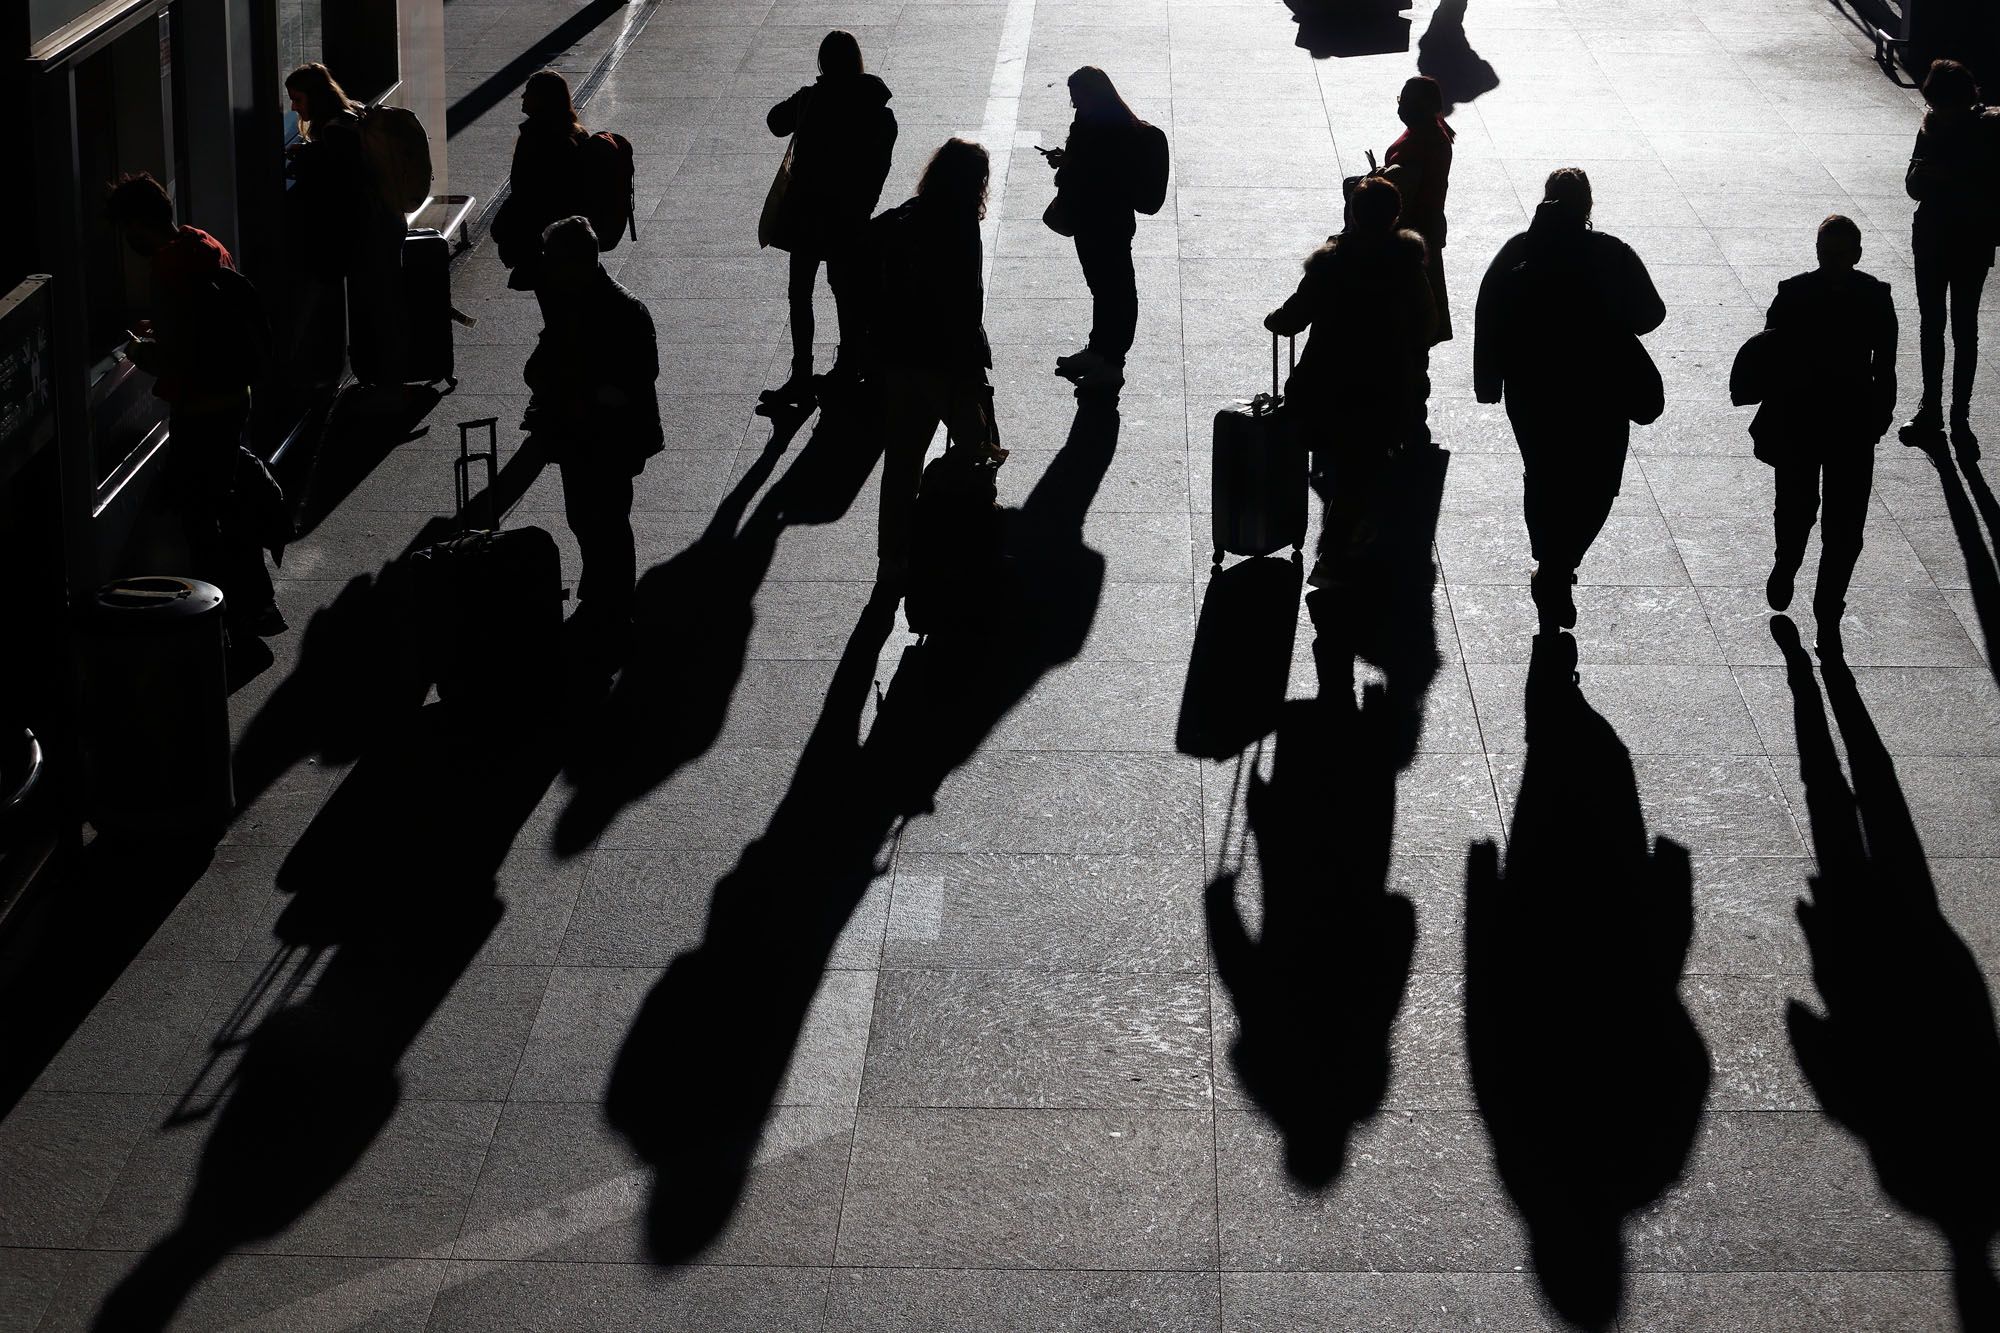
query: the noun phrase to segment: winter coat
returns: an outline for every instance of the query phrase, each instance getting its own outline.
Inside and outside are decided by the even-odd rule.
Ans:
[[[1446,245],[1447,233],[1445,213],[1455,133],[1440,116],[1428,123],[1407,128],[1387,149],[1383,166],[1394,169],[1390,175],[1404,201],[1399,225],[1419,233],[1434,252]]]
[[[1279,334],[1294,334],[1310,327],[1311,335],[1285,390],[1288,405],[1303,416],[1310,430],[1338,429],[1343,436],[1390,440],[1407,424],[1411,396],[1418,391],[1419,355],[1430,342],[1436,316],[1426,271],[1426,246],[1415,232],[1398,230],[1380,239],[1362,237],[1351,231],[1331,237],[1305,261],[1303,277],[1294,293],[1266,323]]]
[[[655,388],[660,364],[651,311],[600,268],[586,291],[575,295],[544,294],[548,321],[524,369],[539,433],[544,424],[550,427],[559,462],[577,449],[613,451],[627,462],[635,475],[664,442]]]
[[[983,252],[977,217],[970,210],[948,210],[915,197],[871,222],[870,247],[881,263],[880,299],[871,321],[879,355],[885,363],[942,374],[954,380],[984,380],[984,371],[993,364],[983,320]]]
[[[285,198],[294,234],[301,242],[301,267],[327,282],[342,278],[352,266],[356,249],[378,197],[362,145],[360,117],[354,111],[343,111],[310,128],[313,136],[298,143],[287,168],[293,183]]]
[[[517,290],[531,290],[541,250],[541,234],[552,222],[579,212],[583,206],[579,173],[579,148],[585,136],[571,124],[530,119],[522,122],[512,157],[508,195],[490,231],[503,264],[515,271],[508,284]]]
[[[1137,147],[1132,126],[1114,121],[1088,121],[1080,117],[1073,121],[1065,141],[1062,163],[1056,173],[1055,184],[1076,235],[1127,238],[1135,234],[1136,224],[1131,177]]]
[[[885,83],[874,75],[821,76],[769,110],[766,124],[773,135],[794,135],[791,175],[779,226],[787,248],[819,254],[850,242],[875,209],[889,171],[898,126],[888,103],[893,95]]]
[[[1953,250],[1992,251],[2000,238],[2000,108],[1979,107],[1951,123],[1935,123],[1929,115],[1917,135],[1905,179],[1906,192],[1919,203],[1913,225],[1918,244],[1934,244]]]
[[[1863,272],[1816,270],[1783,280],[1768,313],[1766,327],[1772,340],[1770,377],[1765,396],[1750,429],[1759,457],[1776,464],[1802,456],[1820,457],[1837,450],[1870,447],[1889,429],[1896,399],[1897,318],[1888,284]]]

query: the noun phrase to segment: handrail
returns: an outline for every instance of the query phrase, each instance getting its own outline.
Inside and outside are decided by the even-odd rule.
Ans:
[[[29,758],[27,773],[15,789],[0,806],[0,814],[10,813],[28,800],[39,783],[44,767],[44,754],[39,742],[31,729],[23,728],[23,736],[26,742]]]

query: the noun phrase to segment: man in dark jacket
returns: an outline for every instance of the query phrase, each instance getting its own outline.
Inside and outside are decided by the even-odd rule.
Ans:
[[[1588,176],[1579,168],[1560,168],[1550,175],[1530,228],[1505,243],[1483,279],[1475,312],[1474,377],[1478,402],[1505,402],[1524,464],[1524,517],[1537,567],[1530,587],[1544,632],[1574,627],[1577,615],[1571,590],[1578,567],[1602,528],[1620,488],[1629,441],[1630,399],[1636,373],[1656,375],[1635,339],[1662,324],[1666,309],[1640,258],[1625,242],[1589,226],[1592,198]]]
[[[1820,225],[1817,238],[1818,269],[1783,280],[1767,315],[1773,377],[1751,429],[1758,457],[1775,466],[1776,559],[1766,587],[1771,608],[1779,612],[1788,608],[1810,530],[1823,502],[1822,552],[1814,598],[1820,652],[1837,656],[1845,594],[1863,545],[1863,530],[1871,490],[1874,447],[1891,424],[1896,396],[1895,368],[1898,325],[1888,284],[1856,269],[1862,253],[1860,228],[1847,217],[1833,214]]]
[[[582,553],[578,614],[614,655],[621,649],[631,617],[636,578],[636,554],[630,519],[634,479],[663,442],[655,385],[659,371],[658,347],[650,311],[601,268],[597,236],[586,218],[576,215],[551,224],[544,234],[537,292],[547,322],[523,373],[532,392],[528,425],[561,470],[566,518]]]

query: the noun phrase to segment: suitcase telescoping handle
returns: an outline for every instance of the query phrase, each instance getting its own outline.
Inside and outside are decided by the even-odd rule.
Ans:
[[[1278,364],[1279,336],[1274,330],[1271,345],[1272,381],[1271,397],[1274,402],[1280,398],[1280,385]],[[1292,335],[1288,340],[1287,368],[1288,374],[1296,368],[1296,335]]]
[[[487,417],[460,422],[460,456],[453,463],[456,505],[462,529],[469,531],[473,528],[470,506],[472,497],[471,468],[475,462],[484,461],[487,484],[483,495],[488,512],[484,528],[497,530],[499,517],[496,510],[497,464],[497,417]],[[481,451],[471,451],[470,432],[481,428],[487,432],[487,448]]]

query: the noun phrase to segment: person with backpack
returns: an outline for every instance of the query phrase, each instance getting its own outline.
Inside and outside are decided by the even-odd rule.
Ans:
[[[168,504],[176,511],[185,530],[191,574],[224,590],[227,625],[267,638],[288,629],[256,538],[231,521],[230,490],[239,465],[240,440],[249,414],[251,383],[267,337],[254,291],[238,273],[228,249],[206,231],[176,223],[172,198],[156,179],[144,172],[121,176],[108,191],[105,216],[131,250],[148,262],[152,317],[135,325],[126,353],[139,368],[155,376],[154,394],[168,404],[169,442],[162,485]]]
[[[1585,171],[1568,166],[1551,172],[1529,228],[1503,244],[1483,279],[1475,311],[1474,386],[1479,403],[1505,402],[1524,465],[1524,516],[1537,566],[1530,583],[1543,631],[1574,628],[1577,615],[1572,592],[1578,567],[1603,526],[1620,488],[1632,421],[1655,419],[1660,411],[1660,379],[1638,338],[1663,323],[1666,309],[1641,259],[1629,245],[1590,226],[1592,193]]]
[[[656,392],[659,358],[655,327],[647,306],[617,283],[601,265],[599,240],[588,217],[568,216],[549,225],[540,245],[537,295],[546,323],[523,371],[531,395],[528,429],[561,471],[566,519],[582,553],[577,613],[595,647],[615,662],[628,640],[636,582],[636,553],[631,521],[634,479],[664,442]]]
[[[1404,204],[1400,225],[1424,238],[1436,323],[1429,342],[1417,353],[1417,391],[1413,399],[1407,441],[1417,447],[1430,444],[1431,434],[1427,422],[1427,407],[1431,389],[1429,374],[1430,347],[1453,338],[1442,256],[1447,236],[1445,209],[1456,134],[1443,117],[1443,94],[1437,79],[1419,74],[1405,81],[1398,99],[1397,114],[1406,129],[1385,151],[1384,174],[1399,190]]]
[[[521,107],[523,118],[514,147],[506,197],[490,229],[501,263],[509,269],[508,287],[518,291],[535,291],[543,232],[555,221],[577,213],[582,206],[578,156],[587,133],[576,113],[567,79],[557,70],[544,69],[530,76],[523,89]]]
[[[1955,59],[1934,60],[1922,86],[1926,107],[1905,177],[1906,191],[1917,202],[1912,239],[1919,313],[1919,338],[1923,385],[1919,409],[1899,432],[1903,444],[1927,448],[1944,440],[1943,385],[1945,331],[1948,317],[1954,346],[1950,430],[1951,443],[1976,458],[1977,442],[1970,427],[1970,399],[1977,373],[1978,311],[1982,291],[2000,240],[2000,109],[1984,107],[1971,71]]]
[[[1897,319],[1889,284],[1857,269],[1863,248],[1860,227],[1842,215],[1831,215],[1820,224],[1816,240],[1818,268],[1782,281],[1767,315],[1764,360],[1770,371],[1751,430],[1757,457],[1775,467],[1775,560],[1766,588],[1772,611],[1788,610],[1814,518],[1821,517],[1822,553],[1813,600],[1821,656],[1838,656],[1846,591],[1863,546],[1863,532],[1871,491],[1875,445],[1892,424],[1896,393]]]
[[[850,385],[863,377],[860,352],[866,341],[865,316],[855,272],[863,231],[879,200],[889,169],[898,129],[887,84],[866,71],[857,38],[837,29],[824,36],[818,50],[819,78],[770,108],[765,122],[772,135],[792,137],[789,178],[778,206],[773,244],[790,251],[788,293],[792,347],[791,377],[783,385],[762,395],[766,404],[799,407],[813,401],[814,290],[822,263],[834,297],[840,341],[826,381],[836,386]]]
[[[1054,230],[1072,237],[1093,305],[1093,326],[1085,348],[1057,358],[1056,370],[1084,389],[1114,389],[1124,384],[1123,365],[1135,338],[1138,303],[1132,248],[1136,230],[1135,210],[1157,212],[1164,197],[1166,173],[1165,135],[1133,113],[1102,68],[1084,65],[1069,76],[1068,91],[1076,113],[1063,146],[1043,153],[1055,173],[1056,197],[1044,219]]]
[[[1331,487],[1322,554],[1310,576],[1314,587],[1328,587],[1345,580],[1355,557],[1372,536],[1370,520],[1385,463],[1401,439],[1417,392],[1418,353],[1430,343],[1436,321],[1422,237],[1397,225],[1403,206],[1397,186],[1379,176],[1363,177],[1352,194],[1346,227],[1307,257],[1298,287],[1286,302],[1266,317],[1265,328],[1279,335],[1312,334],[1284,390],[1285,411],[1292,417],[1298,440],[1324,462]]]
[[[922,173],[914,197],[871,222],[872,251],[882,259],[881,281],[872,332],[885,403],[884,445],[878,547],[878,585],[900,591],[909,576],[914,508],[928,447],[941,422],[948,430],[953,449],[965,449],[968,465],[1003,460],[1007,452],[998,447],[987,373],[993,362],[983,322],[983,252],[979,226],[985,212],[990,166],[985,148],[955,137],[937,149]]]
[[[362,107],[350,98],[325,65],[312,61],[295,68],[284,81],[290,105],[298,121],[299,137],[288,149],[286,205],[299,275],[291,352],[295,377],[307,383],[326,383],[338,377],[346,329],[347,281],[374,204],[374,187],[362,142]]]

